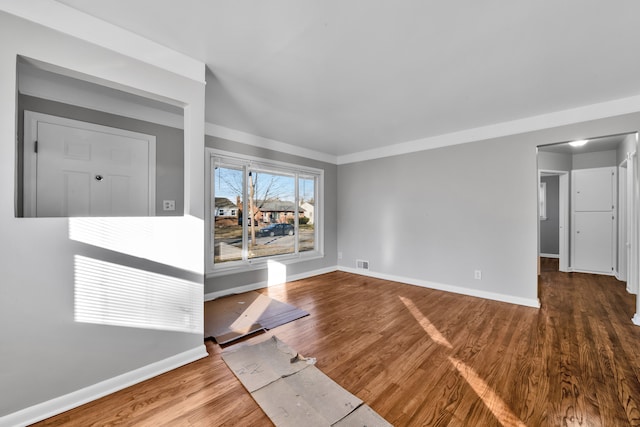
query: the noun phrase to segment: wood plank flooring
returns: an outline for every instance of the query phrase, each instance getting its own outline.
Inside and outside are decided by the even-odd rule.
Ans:
[[[309,311],[311,315],[271,331],[303,355],[317,357],[317,367],[396,426],[640,426],[640,329],[629,321],[635,312],[635,296],[626,293],[625,284],[611,277],[557,272],[557,261],[544,259],[539,285],[542,308],[536,309],[453,294],[339,272],[332,273],[261,291],[271,297]],[[165,426],[270,426],[270,422],[222,361],[218,344],[206,342],[209,357],[37,424],[41,426],[101,426],[108,425]]]

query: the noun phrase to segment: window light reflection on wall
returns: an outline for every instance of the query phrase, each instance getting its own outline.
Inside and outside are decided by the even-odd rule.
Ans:
[[[198,283],[77,255],[74,260],[75,291],[74,295],[75,317],[76,322],[196,333],[203,333],[203,307],[202,300],[203,286]]]
[[[113,217],[69,218],[69,239],[76,241],[133,256],[161,263],[196,273],[204,273],[204,250],[201,239],[203,232],[203,220],[189,216],[183,217]]]
[[[267,286],[273,286],[282,284],[286,283],[287,279],[287,269],[286,265],[276,261],[272,260],[268,260],[267,265],[267,276],[268,274]]]

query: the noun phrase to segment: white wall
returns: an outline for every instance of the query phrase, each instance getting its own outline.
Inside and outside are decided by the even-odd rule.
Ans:
[[[356,267],[356,259],[368,260],[371,264],[369,274],[421,285],[529,305],[537,305],[537,166],[536,145],[578,139],[583,135],[604,135],[625,132],[640,127],[640,113],[610,118],[392,157],[342,165],[338,166],[338,252],[342,252],[342,259],[338,261],[340,268],[351,271]],[[474,280],[474,270],[482,270],[482,280]],[[564,170],[561,164],[544,166]]]
[[[203,181],[204,90],[203,83],[74,38],[0,11],[0,106],[0,262],[2,277],[0,289],[0,397],[0,424],[22,424],[64,409],[80,400],[94,397],[101,389],[95,385],[108,380],[110,387],[120,388],[119,375],[128,375],[127,381],[137,381],[146,375],[205,356],[200,323],[190,332],[149,327],[128,327],[76,322],[79,273],[77,259],[81,256],[99,263],[108,262],[121,269],[134,268],[142,275],[156,274],[176,285],[176,291],[187,281],[196,291],[191,302],[181,307],[186,317],[198,317],[202,304],[203,270]],[[23,55],[92,76],[120,88],[131,88],[144,94],[175,100],[185,105],[185,217],[146,218],[133,220],[111,219],[88,219],[80,225],[95,234],[83,237],[75,233],[78,220],[59,218],[14,218],[16,171],[16,55]],[[112,38],[122,40],[123,35],[119,34]],[[124,280],[126,287],[135,281]]]

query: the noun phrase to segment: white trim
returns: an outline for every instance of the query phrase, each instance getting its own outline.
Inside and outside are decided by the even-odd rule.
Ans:
[[[0,426],[7,426],[28,425],[43,420],[115,392],[144,381],[208,356],[205,345],[200,345],[194,348],[167,358],[75,391],[15,412],[0,418]]]
[[[251,284],[208,293],[204,295],[204,301],[210,301],[224,296],[246,292],[259,289],[267,288],[268,286],[267,280]],[[338,266],[334,266],[310,271],[294,275],[287,276],[286,283],[333,272],[338,270]]]
[[[573,268],[571,268],[570,272],[581,273],[591,274],[609,276],[615,277],[616,276],[616,272],[615,271],[605,272],[593,270],[588,270]]]
[[[338,271],[340,271],[376,278],[408,284],[422,287],[486,299],[514,304],[530,307],[539,308],[540,304],[539,299],[531,299],[496,293],[474,289],[444,284],[417,279],[401,276],[380,273],[347,267],[342,266],[338,266]]]
[[[24,168],[23,173],[23,195],[24,215],[30,217],[36,217],[36,210],[37,156],[34,151],[34,144],[37,139],[38,131],[38,122],[42,122],[78,128],[148,141],[148,216],[155,216],[156,210],[156,136],[91,123],[42,113],[24,110],[23,159]]]
[[[449,146],[501,137],[545,129],[636,112],[640,111],[640,95],[630,97],[544,114],[521,119],[503,122],[497,124],[479,127],[416,140],[404,142],[374,149],[343,155],[337,157],[337,164],[340,165],[393,156]]]
[[[205,134],[211,136],[249,145],[281,152],[311,159],[332,164],[337,164],[337,156],[332,155],[286,143],[233,129],[207,122],[205,124]]]
[[[200,83],[205,83],[205,68],[202,62],[129,31],[68,6],[53,0],[4,0],[0,5],[0,9],[14,15],[91,43],[125,55],[172,72]]]
[[[640,326],[640,315],[637,313],[636,313],[631,320],[634,325]]]
[[[569,248],[570,219],[569,214],[569,181],[568,179],[570,171],[543,169],[538,169],[538,181],[544,176],[559,176],[559,250],[560,254],[551,256],[540,254],[540,256],[556,258],[560,259],[559,272],[570,272],[569,261],[570,259]],[[540,229],[538,223],[538,241],[540,239]],[[540,241],[537,246],[540,247]]]
[[[560,255],[558,254],[552,254],[540,253],[539,257],[548,258],[559,259],[560,257]]]

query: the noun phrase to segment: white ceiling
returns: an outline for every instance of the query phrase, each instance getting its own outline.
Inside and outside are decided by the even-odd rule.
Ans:
[[[521,2],[464,0],[445,2],[418,0],[232,0],[63,0],[59,1],[183,53],[208,64],[206,122],[338,157],[386,146],[618,99],[640,94],[640,40],[636,29],[640,3],[634,0],[607,2],[594,0],[534,1]]]

